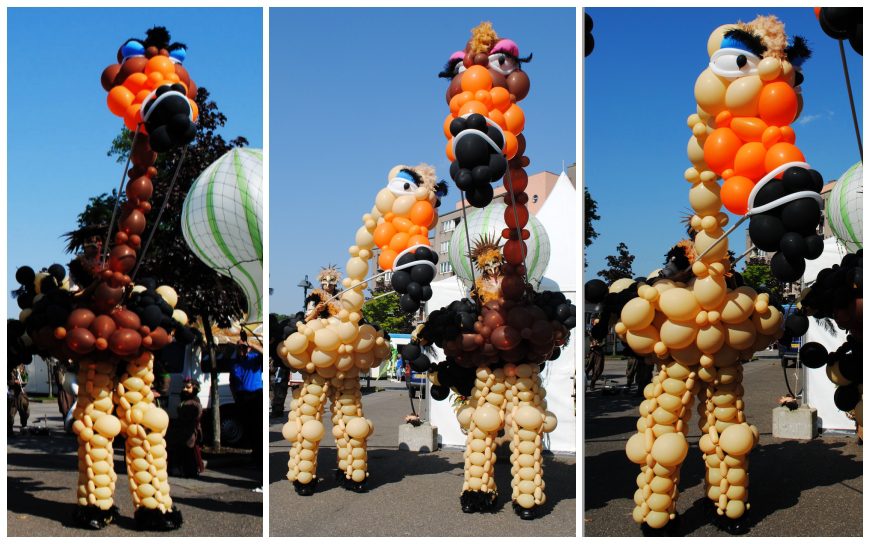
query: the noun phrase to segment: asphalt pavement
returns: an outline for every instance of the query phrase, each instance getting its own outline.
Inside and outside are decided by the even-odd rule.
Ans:
[[[788,392],[779,359],[757,359],[744,366],[744,384],[747,421],[758,426],[761,441],[750,454],[749,536],[791,537],[796,536],[862,536],[863,452],[854,434],[827,435],[808,441],[773,438],[772,433],[772,409],[777,406],[777,398]],[[585,394],[584,498],[584,536],[641,536],[640,528],[632,519],[637,466],[628,460],[624,451],[625,442],[634,433],[641,397],[619,391],[625,383],[625,360],[607,360],[603,385],[600,381],[594,390]],[[696,443],[701,433],[697,427],[697,415],[693,404],[689,441],[691,446],[682,470],[677,510],[680,516],[677,534],[687,536],[730,536],[713,527],[704,491],[704,464]]]
[[[7,439],[7,536],[104,536],[111,537],[134,536],[261,536],[263,532],[262,468],[254,465],[245,454],[224,454],[208,457],[207,469],[197,480],[170,476],[172,499],[183,515],[184,523],[180,529],[169,533],[139,532],[135,529],[132,500],[129,494],[121,440],[115,439],[115,470],[118,475],[116,486],[115,503],[121,512],[114,523],[97,532],[71,526],[71,521],[76,498],[77,470],[77,446],[74,436],[64,433],[59,411],[55,402],[31,402],[30,426],[35,434],[21,434],[16,418],[15,436]]]
[[[373,421],[375,430],[369,441],[369,492],[358,494],[339,487],[333,476],[337,466],[334,442],[326,419],[327,431],[318,455],[318,474],[320,481],[314,496],[299,497],[286,477],[289,446],[280,433],[286,417],[270,419],[269,454],[270,536],[395,536],[418,537],[455,536],[526,536],[576,536],[576,457],[545,455],[544,473],[548,501],[540,518],[524,522],[514,513],[510,500],[510,464],[506,447],[497,451],[496,480],[500,493],[495,513],[462,514],[459,501],[463,480],[463,456],[460,450],[440,450],[429,454],[398,450],[398,427],[411,409],[404,385],[381,381],[376,384],[380,390],[363,396],[364,415]]]

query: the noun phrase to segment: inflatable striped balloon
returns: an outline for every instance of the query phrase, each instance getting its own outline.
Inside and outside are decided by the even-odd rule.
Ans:
[[[465,227],[461,222],[454,231],[449,244],[449,258],[453,271],[467,287],[471,287],[472,265],[468,256],[469,248],[480,236],[487,233],[498,239],[506,225],[503,217],[506,207],[502,199],[497,199],[483,209],[478,209],[468,214],[468,240]],[[529,281],[534,288],[538,287],[549,262],[550,252],[550,243],[546,231],[540,221],[535,217],[530,215],[526,228],[530,231],[530,237],[526,242],[529,252],[525,260]],[[480,276],[479,272],[474,270],[475,277]]]
[[[862,163],[860,162],[854,165],[841,176],[834,186],[826,203],[825,214],[829,225],[833,233],[843,244],[849,252],[856,252],[863,247],[863,221],[862,217],[863,205],[863,172]]]
[[[195,181],[185,200],[182,213],[182,229],[185,240],[196,255],[211,268],[223,275],[230,277],[240,286],[247,300],[247,323],[262,322],[263,246],[262,236],[263,228],[262,212],[263,208],[263,158],[261,149],[236,148],[228,152],[208,167]]]

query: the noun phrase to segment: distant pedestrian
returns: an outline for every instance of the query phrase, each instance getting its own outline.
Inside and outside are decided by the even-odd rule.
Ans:
[[[161,358],[155,358],[154,372],[155,376],[153,391],[155,399],[155,404],[159,407],[167,411],[169,404],[170,393],[171,385],[171,376],[166,365]]]
[[[178,416],[174,423],[175,429],[171,429],[172,443],[170,444],[171,452],[169,456],[171,472],[175,475],[188,478],[194,478],[204,471],[204,464],[202,458],[202,449],[203,433],[201,425],[202,406],[198,396],[200,389],[198,383],[191,379],[186,379],[180,394],[181,401],[178,406]]]
[[[22,434],[27,426],[27,422],[29,418],[29,400],[25,388],[28,382],[28,374],[24,364],[18,364],[9,371],[7,395],[8,403],[8,437],[13,435],[13,428],[16,412],[20,420]]]
[[[244,330],[237,345],[237,353],[232,368],[230,379],[230,386],[236,404],[239,408],[252,449],[252,456],[255,464],[262,465],[263,378],[263,354],[256,347],[249,344]]]
[[[587,356],[585,371],[589,384],[589,390],[595,389],[595,384],[601,377],[603,373],[605,361],[604,344],[596,339],[591,337],[589,347],[589,353]]]

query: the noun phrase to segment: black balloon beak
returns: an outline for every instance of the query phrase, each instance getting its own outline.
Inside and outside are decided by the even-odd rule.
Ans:
[[[796,71],[794,87],[801,85],[804,80],[804,77],[800,71]]]

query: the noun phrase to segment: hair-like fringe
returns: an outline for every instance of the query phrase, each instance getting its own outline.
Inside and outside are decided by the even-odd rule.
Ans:
[[[758,35],[749,32],[738,28],[734,28],[727,30],[724,34],[724,38],[732,38],[741,42],[754,54],[761,58],[767,49],[762,40]]]
[[[446,62],[441,72],[438,73],[438,78],[451,79],[455,76],[454,72],[455,66],[459,63],[463,61],[462,59],[451,59]]]
[[[807,60],[812,56],[812,52],[807,43],[806,39],[801,36],[793,36],[793,43],[787,47],[785,51],[788,61],[795,66],[800,66],[803,62]]]
[[[164,26],[155,26],[145,32],[147,37],[144,43],[146,47],[150,46],[154,46],[159,49],[168,47],[171,37],[169,32]]]

